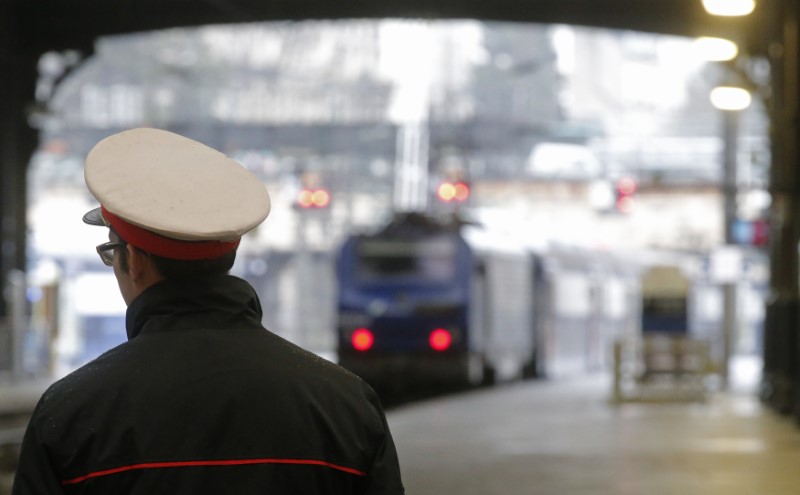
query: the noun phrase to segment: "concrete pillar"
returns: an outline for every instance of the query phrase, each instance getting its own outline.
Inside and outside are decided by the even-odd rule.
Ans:
[[[773,161],[770,188],[773,200],[771,223],[771,292],[767,307],[764,336],[764,373],[762,398],[780,412],[793,413],[798,409],[798,360],[800,353],[798,338],[798,309],[800,302],[798,291],[798,241],[800,237],[800,192],[798,143],[800,139],[798,120],[800,112],[799,95],[800,67],[797,60],[800,55],[800,39],[798,25],[800,6],[798,0],[785,0],[782,4],[780,49],[772,50],[773,87],[771,104],[772,118]]]
[[[28,125],[26,110],[34,100],[37,75],[38,54],[27,52],[23,49],[23,42],[12,10],[0,1],[0,110],[0,186],[0,322],[9,315],[8,300],[5,293],[8,276],[13,270],[25,270],[26,260],[26,168],[38,140],[38,133]]]

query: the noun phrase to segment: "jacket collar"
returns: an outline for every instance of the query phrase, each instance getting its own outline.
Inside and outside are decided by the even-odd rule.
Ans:
[[[205,328],[239,326],[260,327],[262,314],[261,305],[253,288],[245,280],[225,274],[223,275],[205,275],[174,280],[167,279],[157,283],[143,291],[129,306],[126,313],[126,329],[129,340],[144,332],[178,329]]]

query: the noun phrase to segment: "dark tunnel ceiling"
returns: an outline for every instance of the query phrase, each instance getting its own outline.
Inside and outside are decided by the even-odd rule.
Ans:
[[[370,18],[475,19],[539,23],[559,23],[689,36],[714,35],[727,37],[736,41],[751,54],[764,53],[772,40],[769,34],[779,31],[773,28],[776,16],[769,8],[775,9],[778,0],[762,1],[754,14],[745,18],[721,18],[708,15],[704,10],[700,0],[345,0],[341,2],[325,0],[2,0],[11,3],[9,13],[14,16],[20,48],[34,52],[69,48],[90,49],[96,36],[207,24],[285,20]]]

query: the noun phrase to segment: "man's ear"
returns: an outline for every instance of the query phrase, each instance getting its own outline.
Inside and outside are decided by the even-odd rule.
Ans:
[[[136,281],[142,278],[145,267],[145,263],[149,261],[144,253],[130,244],[126,244],[128,265],[128,273],[132,280],[132,281]]]
[[[147,253],[127,244],[129,267],[129,276],[133,284],[143,290],[164,278],[157,269],[152,257]]]

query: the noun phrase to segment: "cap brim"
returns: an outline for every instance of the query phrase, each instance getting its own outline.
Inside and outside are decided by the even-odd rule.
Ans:
[[[83,217],[83,222],[90,225],[99,226],[107,226],[108,224],[102,214],[101,207],[96,208],[86,213]]]

